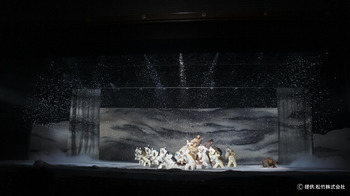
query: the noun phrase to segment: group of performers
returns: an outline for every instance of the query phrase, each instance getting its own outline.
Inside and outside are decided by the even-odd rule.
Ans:
[[[136,148],[135,153],[135,160],[138,160],[140,165],[152,167],[152,166],[156,166],[160,169],[167,168],[165,169],[182,168],[186,170],[190,169],[192,170],[202,168],[223,168],[225,167],[221,149],[215,146],[213,139],[201,144],[203,139],[199,134],[195,138],[190,141],[178,151],[175,154],[175,156],[167,152],[166,147],[161,148],[159,152],[146,146],[144,151],[140,148]],[[237,165],[236,159],[234,151],[227,147],[225,157],[228,161],[226,167],[236,167]]]

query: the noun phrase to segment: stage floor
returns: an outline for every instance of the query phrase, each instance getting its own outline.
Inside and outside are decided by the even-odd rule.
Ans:
[[[277,168],[266,168],[259,165],[239,165],[236,167],[214,168],[204,169],[199,168],[194,171],[197,171],[214,172],[235,171],[239,171],[270,172],[289,172],[294,171],[315,172],[350,172],[350,168],[337,168],[317,167],[313,167],[307,166],[303,167],[299,167],[287,165],[278,165]],[[142,166],[137,163],[133,162],[121,162],[103,161],[85,162],[77,163],[79,162],[59,161],[45,161],[45,163],[54,166],[58,166],[81,167],[93,167],[97,168],[133,169],[138,170],[136,169],[149,170],[168,170],[166,169],[159,169],[156,167],[147,167]],[[34,165],[35,161],[33,160],[26,160],[14,161],[0,161],[0,165],[17,165],[30,166]],[[173,170],[177,170],[192,171],[194,170],[185,170],[184,167],[180,167],[180,169],[170,169]]]
[[[102,161],[81,163],[71,162],[55,162],[33,161],[25,160],[27,161],[0,161],[0,195],[26,195],[29,193],[36,193],[46,195],[89,195],[110,194],[115,195],[121,193],[135,195],[203,195],[223,193],[232,194],[239,194],[269,192],[276,194],[296,195],[297,194],[308,194],[312,192],[317,194],[329,191],[338,195],[348,195],[350,188],[350,171],[346,170],[326,168],[316,168],[290,167],[281,165],[276,168],[264,168],[259,165],[241,165],[235,168],[211,169],[184,170],[180,169],[172,169],[168,170],[164,169],[150,168],[141,166],[137,163],[115,162],[106,162]],[[330,190],[316,188],[321,186],[330,188]],[[313,190],[308,189],[311,184],[314,188]],[[332,189],[333,185],[340,189]]]
[[[260,165],[238,165],[237,167],[233,168],[234,167],[217,168],[201,169],[201,168],[194,170],[197,171],[214,172],[235,171],[239,171],[270,172],[289,172],[293,171],[308,172],[350,172],[350,168],[339,168],[313,167],[307,166],[303,167],[299,167],[287,165],[280,165],[276,168],[265,168]],[[52,166],[60,166],[79,167],[83,167],[90,168],[88,167],[102,168],[127,169],[131,169],[138,170],[136,169],[149,170],[168,170],[166,169],[159,169],[156,167],[147,167],[142,166],[137,163],[133,162],[123,162],[101,161],[85,162],[53,161],[46,161],[44,162]],[[33,160],[22,160],[16,161],[11,160],[7,161],[0,161],[0,165],[17,165],[30,166],[34,165],[35,161]],[[170,169],[175,170],[194,171],[192,170],[184,170],[184,167],[180,167],[180,169]]]

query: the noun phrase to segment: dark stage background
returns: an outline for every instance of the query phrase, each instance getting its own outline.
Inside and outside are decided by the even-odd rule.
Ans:
[[[44,2],[31,0],[23,2],[15,0],[0,2],[0,121],[1,125],[0,152],[2,160],[20,160],[28,158],[32,123],[44,124],[68,121],[72,89],[106,87],[157,87],[156,84],[138,80],[133,71],[138,68],[133,65],[115,63],[127,59],[128,55],[140,56],[145,62],[145,55],[184,54],[209,54],[207,59],[215,59],[215,54],[219,53],[218,64],[224,53],[237,54],[237,59],[247,57],[243,64],[217,65],[218,69],[213,79],[217,86],[244,87],[260,84],[264,87],[308,87],[312,96],[312,121],[313,133],[324,134],[336,129],[349,128],[350,104],[349,27],[349,5],[347,1],[270,1],[225,1],[141,1],[81,1],[65,3],[60,1]],[[304,63],[283,64],[290,53],[296,56],[321,57],[320,64],[315,64],[312,70],[305,70]],[[181,87],[180,77],[174,80],[172,67],[159,63],[157,67],[166,79],[161,83],[167,86]],[[200,75],[206,73],[198,66],[192,66],[186,76],[196,76],[188,80],[187,86],[195,87],[199,84],[210,87]],[[44,178],[36,177],[44,183],[47,178],[47,190],[51,191],[55,180],[50,172],[39,170]],[[264,80],[257,73],[263,73],[272,68],[274,73],[281,74],[278,80]],[[263,184],[260,189],[282,192],[284,188],[294,185],[294,177],[289,177],[289,184],[281,185],[281,189]],[[56,193],[65,193],[64,188],[70,181],[61,179]],[[298,74],[291,74],[294,66],[296,73],[306,73],[306,77],[296,83],[293,78],[299,78]],[[230,71],[237,69],[241,80],[231,80]],[[270,177],[268,182],[282,181],[283,177]],[[251,187],[248,182],[241,185],[242,190],[249,190]],[[115,182],[129,183],[105,178],[105,184]],[[248,62],[259,57],[265,58],[260,62]],[[200,55],[183,61],[194,60],[200,61]],[[26,170],[28,179],[36,174]],[[310,82],[309,73],[316,77],[314,82]],[[199,188],[205,186],[210,182],[198,183]],[[310,175],[308,180],[319,178]],[[109,77],[106,73],[113,73],[113,77]],[[333,173],[334,179],[340,176]],[[88,183],[95,182],[89,178]],[[156,64],[147,56],[151,63]],[[23,184],[21,179],[17,184]]]

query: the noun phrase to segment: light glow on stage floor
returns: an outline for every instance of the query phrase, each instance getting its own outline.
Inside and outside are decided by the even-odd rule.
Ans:
[[[343,171],[348,173],[350,170],[345,168],[336,168],[304,167],[298,167],[291,165],[280,165],[276,168],[266,168],[259,165],[239,165],[236,167],[214,168],[203,169],[199,168],[195,170],[185,170],[188,171],[194,171],[217,172],[231,171],[252,172],[290,172],[294,171],[309,172],[339,172]],[[80,167],[88,168],[88,167],[112,169],[112,168],[123,169],[131,169],[135,170],[139,169],[146,170],[167,170],[165,169],[159,169],[156,167],[146,167],[142,166],[137,163],[127,162],[119,162],[99,161],[83,162],[81,163],[65,161],[67,162],[49,161],[45,161],[48,165],[55,166]],[[25,160],[15,161],[9,160],[7,161],[1,161],[0,166],[8,165],[31,166],[35,164],[35,160]],[[180,167],[179,171],[181,170],[185,171],[184,167]],[[176,170],[175,168],[171,170]]]

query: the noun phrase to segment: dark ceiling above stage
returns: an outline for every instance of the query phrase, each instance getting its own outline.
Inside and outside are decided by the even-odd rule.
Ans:
[[[4,16],[8,16],[11,18],[2,18],[0,21],[11,22],[48,22],[62,21],[77,22],[105,22],[116,21],[121,22],[138,21],[142,20],[147,21],[160,20],[189,19],[189,15],[191,19],[206,18],[225,18],[229,17],[237,19],[251,19],[263,17],[282,19],[284,17],[315,17],[342,16],[347,10],[346,1],[335,0],[331,1],[327,0],[311,0],[307,1],[279,0],[217,0],[213,1],[209,0],[179,0],[175,1],[163,0],[144,0],[146,1],[132,0],[79,1],[63,2],[58,0],[46,1],[29,0],[25,2],[16,0],[10,1],[2,1],[1,11]],[[204,12],[208,13],[205,15],[197,15],[194,13],[202,13]]]
[[[60,1],[25,1],[8,1],[4,6],[0,6],[1,42],[1,51],[11,54],[20,54],[42,56],[73,55],[93,55],[122,53],[167,52],[190,51],[194,52],[205,51],[264,51],[268,50],[277,51],[285,50],[289,51],[322,50],[338,50],[344,46],[344,42],[348,35],[347,23],[349,15],[348,8],[344,1],[322,1],[316,0],[299,2],[274,0],[270,1],[256,0],[245,1],[247,0],[190,1],[186,0],[168,1],[136,1],[125,0],[121,1],[90,1],[72,2],[65,4]]]

